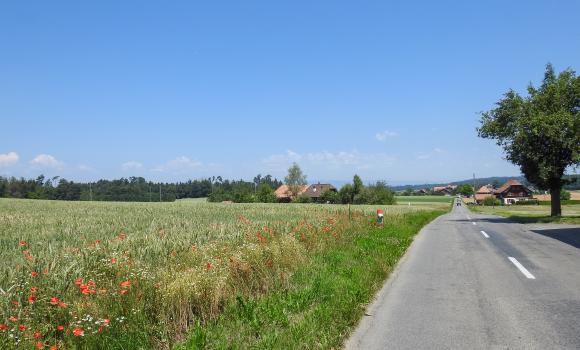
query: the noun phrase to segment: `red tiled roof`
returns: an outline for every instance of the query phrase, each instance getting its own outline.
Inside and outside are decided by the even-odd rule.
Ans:
[[[274,193],[277,198],[288,198],[289,196],[288,191],[289,193],[289,189],[288,185],[281,185]],[[308,187],[307,185],[302,185],[300,188],[298,195],[299,195],[305,192]]]
[[[501,193],[507,190],[512,186],[523,186],[520,182],[516,180],[510,179],[504,184],[498,188],[495,192],[496,193]]]

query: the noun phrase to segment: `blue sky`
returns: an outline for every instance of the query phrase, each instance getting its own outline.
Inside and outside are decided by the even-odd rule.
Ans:
[[[479,112],[490,108],[509,87],[522,92],[530,81],[540,81],[546,62],[552,62],[557,70],[580,67],[580,2],[564,1],[348,1],[264,1],[144,2],[140,1],[48,2],[13,1],[0,3],[0,174],[31,177],[41,173],[83,180],[137,175],[156,180],[182,180],[218,174],[230,178],[250,178],[259,173],[283,177],[290,162],[297,161],[311,180],[349,180],[355,172],[368,181],[383,179],[393,184],[458,180],[473,176],[514,175],[520,172],[502,159],[501,150],[491,141],[476,138]]]

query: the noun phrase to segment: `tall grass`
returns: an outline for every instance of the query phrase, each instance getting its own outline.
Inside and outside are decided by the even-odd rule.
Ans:
[[[325,251],[353,234],[355,228],[365,226],[376,207],[364,206],[356,208],[350,216],[344,206],[255,204],[235,205],[187,202],[165,203],[84,203],[17,200],[1,199],[0,204],[0,255],[4,261],[0,268],[0,347],[5,348],[168,348],[185,337],[189,329],[214,322],[236,298],[256,298],[290,288],[293,276],[312,263],[312,253]],[[421,212],[421,208],[387,208],[387,219],[395,222],[410,212]]]

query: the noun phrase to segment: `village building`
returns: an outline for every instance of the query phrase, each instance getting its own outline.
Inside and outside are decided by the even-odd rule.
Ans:
[[[486,186],[482,186],[480,189],[479,188],[475,194],[475,201],[479,204],[480,204],[487,198],[495,198],[494,189],[492,185],[485,185]]]
[[[281,185],[278,189],[276,189],[274,193],[278,202],[290,202],[292,199],[293,195],[290,190],[289,186],[284,184],[285,185]],[[301,185],[297,194],[297,196],[299,196],[304,193],[307,189],[309,185]]]
[[[337,190],[333,185],[329,184],[321,184],[320,183],[316,184],[310,185],[302,195],[305,196],[309,197],[314,202],[322,202],[322,198],[323,194],[329,191],[337,192]]]
[[[305,196],[309,197],[312,201],[317,202],[321,202],[323,194],[328,191],[332,191],[337,192],[337,189],[333,185],[329,184],[324,184],[318,183],[311,185],[302,185],[299,190],[297,196]],[[274,193],[279,203],[280,202],[291,202],[293,196],[288,186],[289,185],[281,185]]]
[[[452,195],[455,190],[458,187],[454,185],[447,185],[445,186],[437,186],[433,187],[433,193],[437,195],[437,194],[442,195]]]
[[[520,181],[510,179],[504,184],[500,187],[494,191],[494,195],[504,204],[513,204],[521,200],[528,200],[533,198],[533,192],[528,188],[519,182]]]

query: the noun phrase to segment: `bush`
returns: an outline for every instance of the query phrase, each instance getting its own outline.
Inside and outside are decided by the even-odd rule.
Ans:
[[[497,206],[501,205],[501,204],[500,200],[494,197],[487,197],[482,201],[482,205],[487,206]]]
[[[354,202],[356,204],[377,204],[390,205],[396,203],[394,192],[388,187],[384,181],[379,181],[374,184],[367,186],[355,197]]]
[[[326,190],[321,197],[321,202],[324,203],[336,204],[341,202],[338,192],[334,191]]]
[[[296,203],[311,203],[312,201],[313,200],[309,197],[304,195],[300,195],[293,201]]]
[[[563,189],[560,192],[560,199],[563,200],[570,200],[571,198],[571,194],[570,192]]]
[[[516,202],[515,204],[518,205],[538,205],[541,203],[536,199],[531,199],[527,200],[521,200]]]

